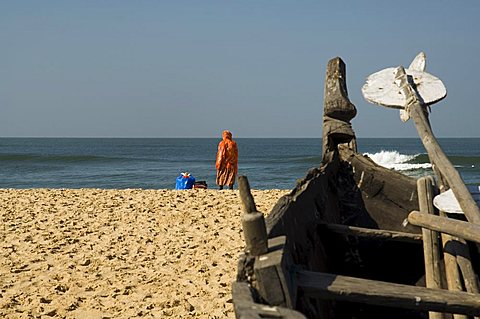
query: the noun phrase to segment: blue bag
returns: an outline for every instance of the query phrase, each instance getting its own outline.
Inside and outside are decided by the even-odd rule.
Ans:
[[[181,173],[176,179],[176,185],[175,189],[177,190],[188,189],[192,189],[195,182],[195,179],[191,174],[187,173]]]

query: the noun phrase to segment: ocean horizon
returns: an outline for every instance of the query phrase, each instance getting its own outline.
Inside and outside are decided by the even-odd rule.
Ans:
[[[118,189],[134,188],[147,189],[174,189],[176,177],[183,172],[189,172],[198,180],[206,181],[209,188],[215,188],[215,156],[219,138],[84,138],[78,137],[60,138],[56,137],[40,138],[9,137],[0,139],[0,188],[95,188]],[[321,162],[322,142],[321,138],[236,138],[239,149],[239,174],[248,176],[252,189],[293,189],[298,180],[304,177],[309,169],[319,166]],[[367,155],[380,165],[399,171],[409,176],[418,177],[432,174],[431,167],[423,145],[419,138],[357,138],[359,152]],[[480,138],[438,138],[439,143],[466,183],[478,185],[480,181]]]

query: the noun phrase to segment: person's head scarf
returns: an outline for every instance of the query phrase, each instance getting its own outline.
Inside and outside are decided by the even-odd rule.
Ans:
[[[228,130],[224,130],[222,133],[222,137],[224,140],[227,139],[232,140],[232,133]]]

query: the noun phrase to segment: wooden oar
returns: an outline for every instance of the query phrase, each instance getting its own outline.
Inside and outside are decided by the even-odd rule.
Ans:
[[[432,75],[415,68],[424,69],[424,63],[412,63],[413,70],[405,70],[402,66],[386,69],[371,75],[362,89],[362,93],[367,101],[384,106],[404,109],[402,116],[403,120],[413,119],[419,135],[432,163],[442,174],[453,191],[463,211],[470,222],[480,224],[480,210],[464,183],[459,173],[453,166],[439,145],[432,131],[428,119],[427,106],[439,101],[446,96],[446,90],[441,81]],[[393,86],[397,87],[396,91]]]

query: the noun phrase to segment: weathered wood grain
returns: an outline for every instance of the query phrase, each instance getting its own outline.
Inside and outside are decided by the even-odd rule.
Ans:
[[[266,305],[254,303],[251,290],[248,284],[244,282],[234,282],[232,285],[232,294],[236,318],[241,319],[275,318],[306,319],[304,315],[294,310],[281,307],[274,307]]]
[[[244,210],[245,213],[250,213],[257,212],[257,210],[255,202],[253,197],[251,193],[250,184],[249,186],[248,178],[245,176],[240,175],[238,177],[239,193]]]
[[[447,244],[445,248],[449,251],[453,251],[457,262],[462,274],[464,281],[465,287],[468,292],[475,293],[479,293],[479,284],[471,262],[470,252],[467,244],[464,239],[456,238]]]
[[[460,273],[459,268],[457,264],[456,254],[453,250],[449,251],[448,246],[457,238],[447,234],[441,233],[442,242],[443,246],[443,256],[445,267],[445,272],[448,290],[455,291],[463,291],[462,280]],[[462,314],[454,314],[452,319],[467,319],[468,317]],[[444,216],[441,211],[439,216]]]
[[[244,207],[244,213],[241,217],[242,225],[246,246],[245,250],[255,257],[266,253],[268,249],[267,244],[267,235],[265,221],[263,214],[257,211],[253,197],[251,193],[249,184],[246,176],[239,176],[239,192],[242,203]]]
[[[369,158],[361,155],[340,144],[339,148],[340,158],[344,161],[349,163],[353,168],[353,177],[358,188],[362,193],[363,204],[371,217],[376,223],[379,229],[405,232],[420,233],[421,230],[410,225],[405,228],[402,224],[412,210],[418,210],[418,199],[415,179],[389,169],[382,167]]]
[[[383,240],[389,240],[402,242],[415,243],[422,243],[422,235],[410,233],[384,230],[380,229],[374,229],[351,226],[344,225],[338,224],[323,224],[319,226],[319,227],[331,232],[334,233],[346,236],[352,236],[365,237],[370,239]]]
[[[348,122],[355,117],[357,112],[355,106],[349,101],[346,83],[346,68],[345,64],[341,58],[337,57],[330,60],[327,65],[324,90],[324,115],[333,118]]]
[[[408,222],[414,225],[441,232],[445,233],[478,243],[480,243],[480,225],[474,224],[467,222],[452,219],[438,216],[423,214],[417,211],[412,211],[408,216]]]
[[[327,152],[336,151],[337,144],[344,143],[350,143],[352,147],[355,147],[355,134],[349,121],[356,115],[356,108],[350,101],[348,97],[346,81],[346,73],[345,64],[341,58],[337,57],[332,59],[328,62],[325,81],[324,92],[323,127],[323,136],[322,140],[323,146],[323,152],[324,162]]]
[[[254,271],[256,277],[259,295],[270,305],[275,306],[282,306],[294,309],[296,301],[296,288],[293,283],[291,276],[291,268],[293,265],[291,258],[285,246],[286,240],[286,236],[279,236],[268,240],[269,251],[265,254],[255,258]]]
[[[411,309],[421,311],[431,311],[472,315],[480,315],[480,295],[473,294],[465,292],[454,292],[446,290],[428,288],[404,285],[357,278],[323,273],[319,273],[308,271],[299,271],[297,274],[297,284],[306,296],[324,299],[335,300],[341,300],[383,306]]]
[[[442,279],[440,270],[441,268],[440,263],[441,263],[438,237],[438,233],[422,227],[423,242],[424,250],[425,270],[426,286],[429,288],[442,288]],[[427,177],[422,177],[417,180],[417,187],[420,213],[434,215],[433,198],[434,194],[433,189],[433,178],[429,176]],[[443,314],[436,312],[429,312],[429,319],[440,319],[444,318]]]

